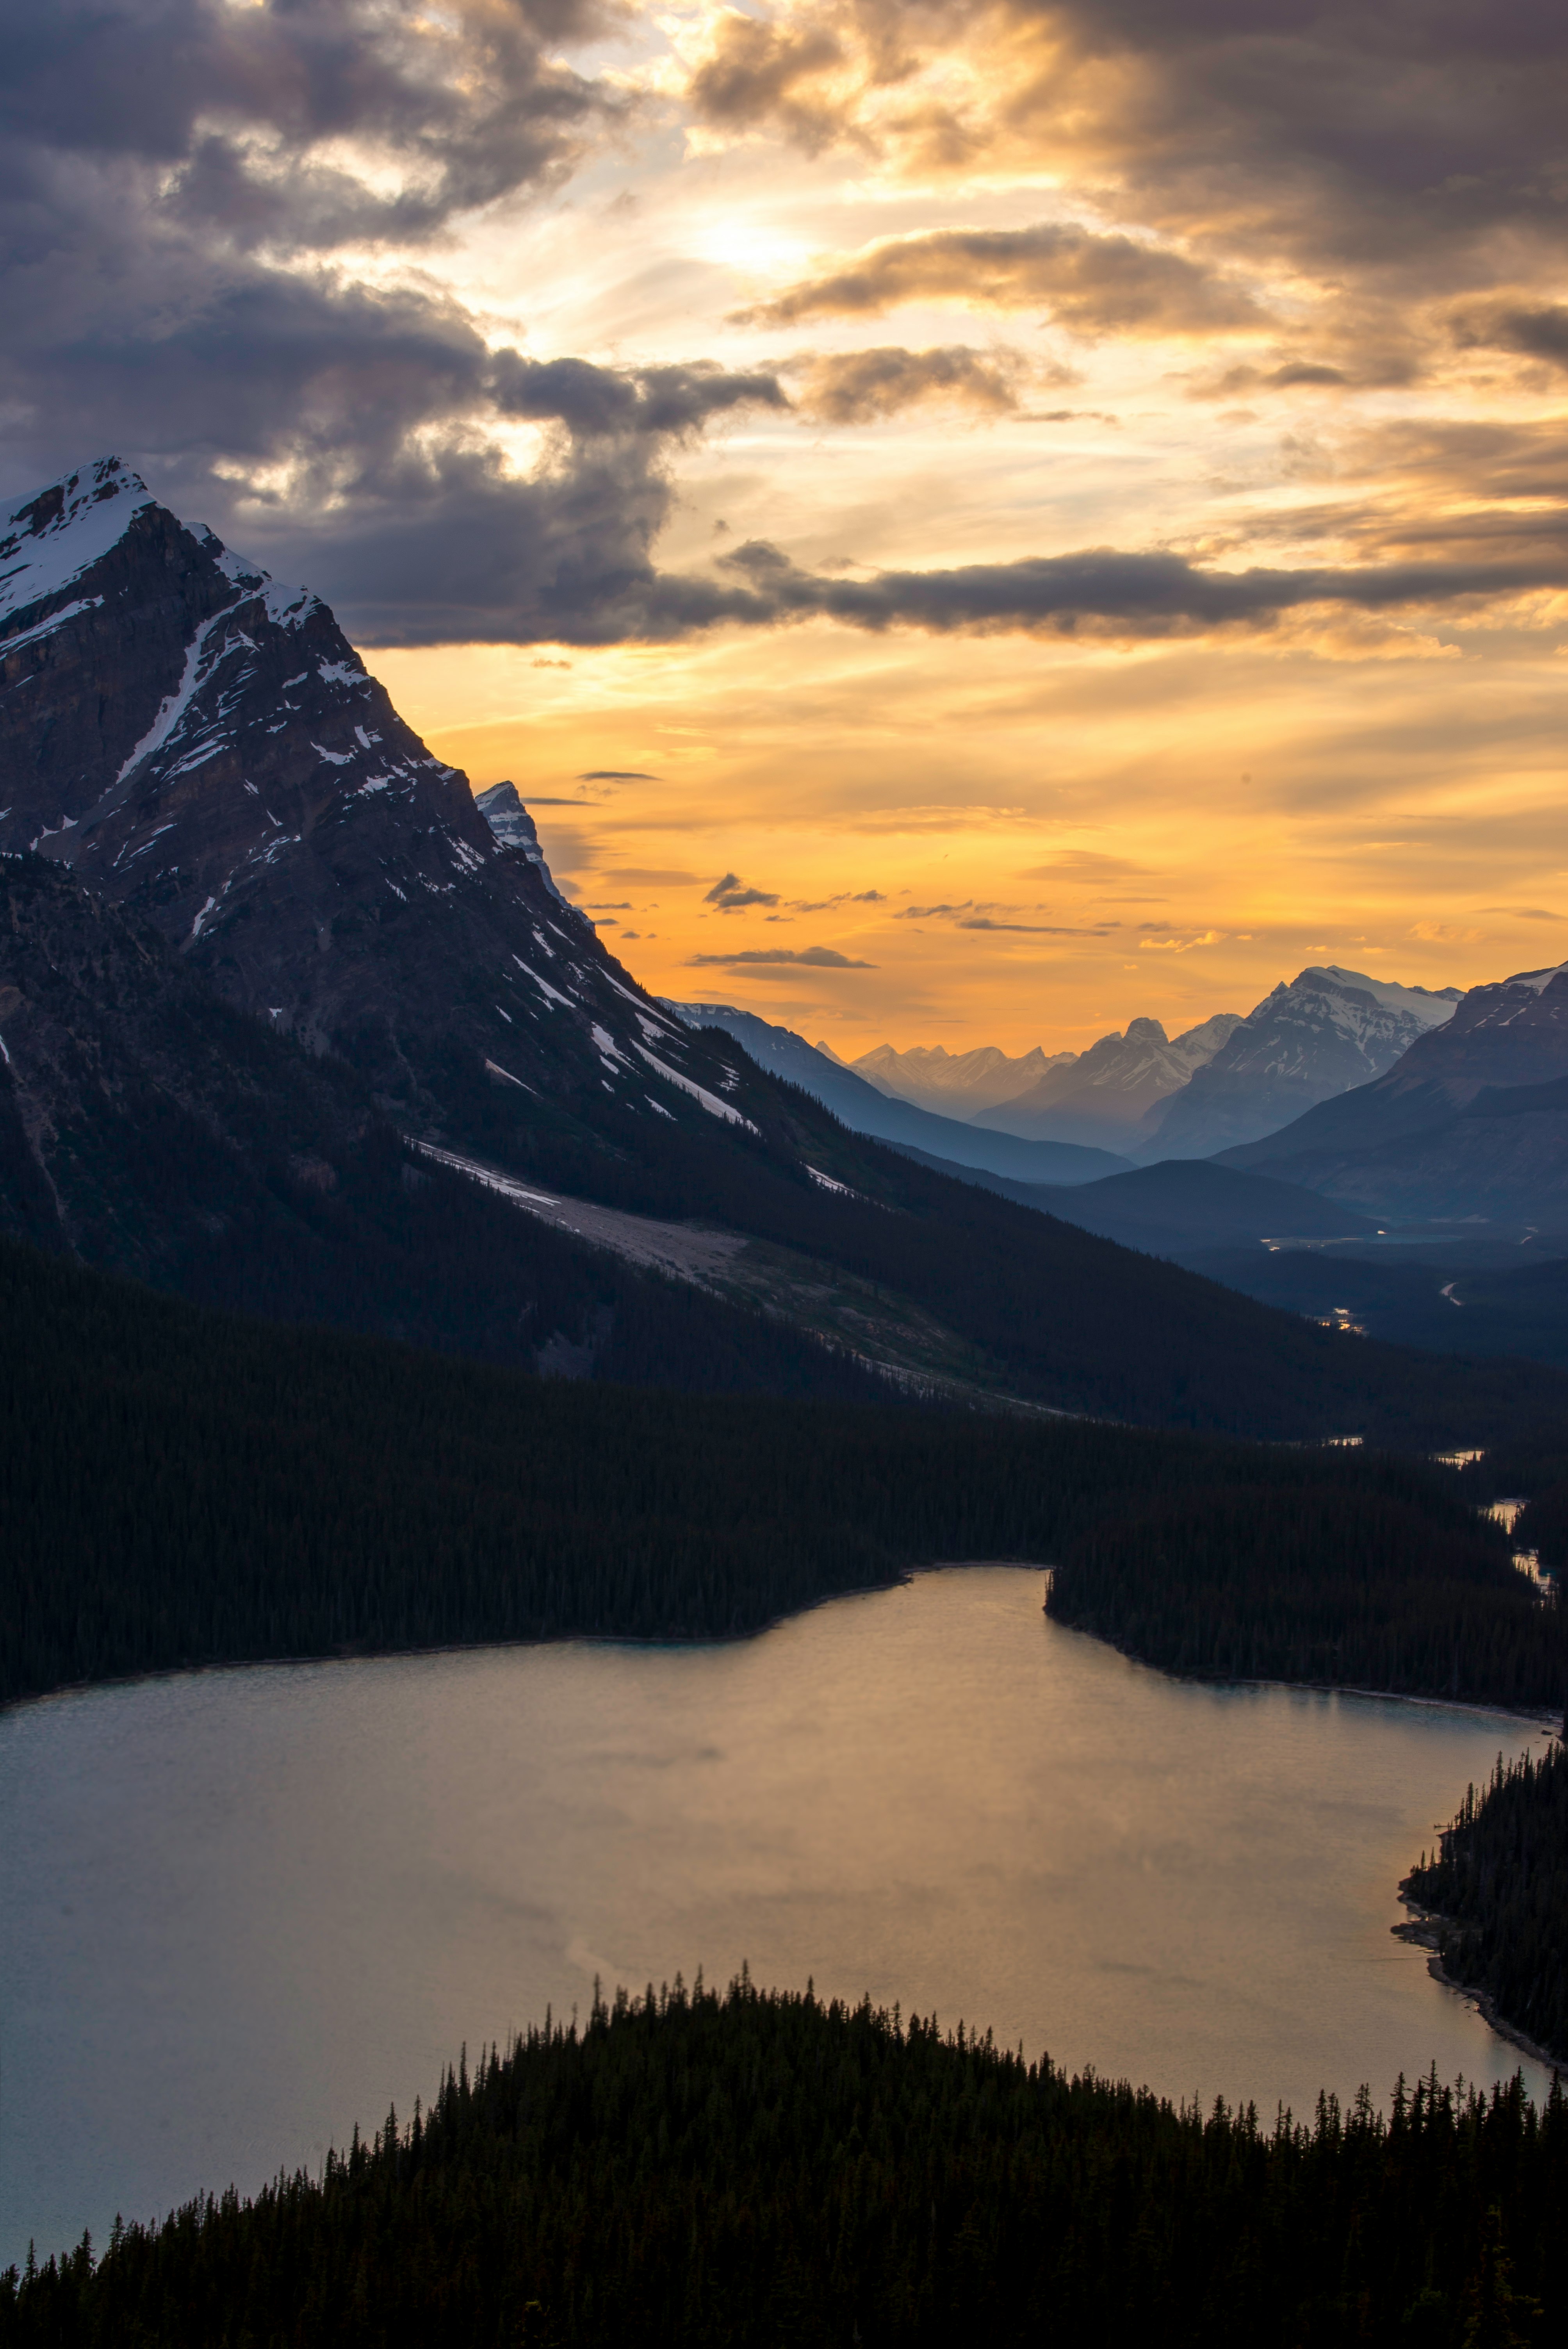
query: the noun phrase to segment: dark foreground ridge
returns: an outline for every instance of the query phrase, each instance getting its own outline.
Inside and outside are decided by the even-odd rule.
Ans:
[[[1568,1751],[1560,1743],[1538,1759],[1526,1754],[1506,1768],[1501,1762],[1480,1799],[1472,1785],[1457,1818],[1442,1834],[1438,1851],[1414,1869],[1400,1889],[1408,1901],[1439,1919],[1436,1945],[1445,1973],[1488,2001],[1499,2016],[1563,2063],[1568,2063]]]
[[[1500,1529],[1477,1515],[1451,1471],[1375,1453],[1269,1446],[1088,1423],[740,1395],[696,1397],[552,1380],[321,1329],[283,1327],[193,1306],[16,1244],[0,1243],[0,1701],[90,1680],[203,1663],[565,1636],[708,1637],[754,1630],[788,1611],[945,1557],[1059,1561],[1062,1588],[1076,1592],[1089,1571],[1138,1584],[1147,1526],[1172,1509],[1196,1526],[1244,1524],[1260,1557],[1282,1560],[1345,1654],[1368,1589],[1390,1635],[1382,1685],[1460,1692],[1501,1702],[1562,1702],[1557,1620],[1531,1601]],[[1274,1608],[1275,1581],[1237,1576],[1230,1619]],[[1292,1529],[1323,1521],[1337,1527],[1337,1549],[1324,1558]],[[1175,1603],[1191,1624],[1207,1597],[1177,1582]]]
[[[1568,2310],[1560,2241],[1568,2179],[1568,2107],[1556,2086],[1539,2113],[1514,2083],[1486,2099],[1424,2081],[1380,2119],[1364,2090],[1348,2114],[1324,2097],[1310,2127],[1216,2107],[1207,2119],[1124,2086],[1067,2076],[926,2022],[755,1990],[743,1980],[723,2000],[700,1989],[596,2006],[585,2030],[547,2028],[443,2082],[432,2108],[327,2158],[323,2177],[283,2178],[253,2201],[198,2199],[159,2228],[121,2228],[95,2267],[90,2247],[0,2283],[2,2349],[171,2349],[243,2343],[251,2349],[703,2348],[705,2344],[860,2344],[953,2349],[956,2344],[1329,2349],[1347,2343],[1504,2345],[1558,2336]]]

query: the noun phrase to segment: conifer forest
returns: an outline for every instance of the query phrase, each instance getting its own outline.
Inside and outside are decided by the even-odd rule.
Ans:
[[[861,2343],[870,2349],[1093,2343],[1104,2349],[1339,2349],[1352,2342],[1501,2348],[1559,2337],[1567,2314],[1562,2218],[1568,2193],[1568,2104],[1556,2087],[1540,2110],[1511,2085],[1484,2095],[1429,2078],[1392,2085],[1389,2111],[1322,2097],[1311,2115],[1177,2108],[1126,2084],[1063,2075],[938,2021],[757,1990],[742,1979],[719,1996],[697,1984],[596,2003],[585,2026],[548,2024],[447,2075],[430,2103],[329,2154],[320,2173],[283,2176],[253,2199],[200,2198],[156,2226],[119,2227],[96,2259],[90,2241],[0,2282],[0,2349],[708,2349]]]

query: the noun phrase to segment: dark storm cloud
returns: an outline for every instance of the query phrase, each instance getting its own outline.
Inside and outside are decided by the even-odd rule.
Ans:
[[[877,315],[899,305],[943,298],[1009,309],[1045,309],[1058,325],[1090,333],[1166,334],[1261,325],[1264,317],[1245,290],[1174,253],[1161,251],[1120,234],[1096,234],[1062,223],[1044,223],[1022,230],[948,230],[881,242],[744,314],[755,324],[790,325],[808,318]]]
[[[801,376],[797,404],[801,412],[836,425],[876,422],[913,407],[937,402],[966,406],[985,414],[1007,414],[1018,409],[1018,380],[1025,368],[1020,355],[1010,351],[980,352],[961,345],[913,351],[893,346],[808,358],[792,364],[790,373]]]

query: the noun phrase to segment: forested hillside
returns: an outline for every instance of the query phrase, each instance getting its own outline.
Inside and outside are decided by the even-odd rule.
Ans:
[[[1260,1551],[1277,1544],[1327,1630],[1370,1582],[1393,1629],[1385,1684],[1449,1687],[1457,1638],[1464,1689],[1503,1701],[1550,1701],[1559,1651],[1549,1619],[1522,1603],[1501,1530],[1477,1516],[1454,1474],[1412,1460],[1345,1450],[1255,1446],[1079,1421],[739,1396],[691,1397],[531,1376],[362,1338],[213,1313],[9,1243],[0,1258],[0,1698],[89,1679],[216,1661],[591,1633],[710,1636],[753,1630],[782,1612],[939,1558],[1059,1559],[1069,1595],[1101,1552],[1137,1590],[1149,1526],[1166,1510],[1249,1527]],[[1326,1568],[1290,1529],[1323,1521],[1338,1528]],[[1247,1671],[1295,1669],[1238,1650],[1207,1668]],[[1274,1601],[1241,1575],[1232,1616]],[[1177,1583],[1175,1606],[1192,1621],[1207,1595]],[[1428,1554],[1443,1564],[1436,1586],[1409,1570]]]
[[[1505,1767],[1501,1759],[1491,1782],[1480,1797],[1471,1786],[1458,1816],[1401,1888],[1408,1899],[1441,1919],[1436,1944],[1446,1972],[1491,2001],[1500,2015],[1568,2064],[1568,1750],[1560,1743],[1538,1759],[1527,1754]]]
[[[1271,1462],[1251,1482],[1244,1468],[1222,1485],[1137,1500],[1074,1539],[1053,1579],[1047,1606],[1056,1619],[1092,1631],[1145,1661],[1179,1673],[1218,1679],[1268,1678],[1440,1696],[1518,1708],[1560,1709],[1564,1697],[1564,1625],[1558,1607],[1513,1566],[1501,1529],[1457,1512],[1444,1520],[1417,1482],[1402,1492],[1390,1478],[1337,1486],[1320,1477],[1292,1491]]]
[[[1311,2122],[1173,2109],[1144,2091],[1062,2075],[923,2020],[755,1991],[743,1981],[721,2000],[699,1988],[596,2006],[583,2033],[555,2025],[445,2079],[431,2107],[327,2157],[323,2177],[283,2178],[253,2201],[199,2199],[156,2229],[120,2229],[95,2267],[90,2247],[0,2283],[0,2349],[715,2349],[860,2343],[872,2349],[1091,2344],[1102,2349],[1343,2349],[1347,2342],[1488,2349],[1558,2337],[1568,2314],[1561,2247],[1568,2182],[1568,2108],[1557,2089],[1539,2114],[1513,2084],[1485,2099],[1426,2082],[1398,2088],[1387,2121],[1364,2095],[1347,2113],[1323,2098]]]

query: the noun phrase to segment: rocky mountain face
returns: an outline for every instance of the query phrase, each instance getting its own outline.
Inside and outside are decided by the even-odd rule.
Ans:
[[[1387,1216],[1424,1219],[1472,1215],[1568,1226],[1568,964],[1471,988],[1443,1024],[1429,1027],[1377,1080],[1318,1104],[1277,1132],[1223,1154],[1224,1163],[1303,1184]]]
[[[688,1290],[673,1313],[668,1285],[516,1207],[404,1143],[378,1114],[364,1081],[335,1056],[315,1053],[221,999],[149,923],[88,894],[57,863],[15,852],[0,860],[0,1232],[202,1300],[281,1319],[335,1324],[518,1366],[666,1386],[885,1397],[880,1381],[794,1330],[715,1296]]]
[[[1124,1033],[1111,1032],[1077,1058],[1051,1069],[1026,1092],[998,1108],[978,1113],[975,1124],[1037,1139],[1075,1143],[1129,1154],[1140,1139],[1147,1113],[1181,1086],[1221,1049],[1241,1015],[1219,1014],[1172,1040],[1156,1019],[1135,1019]]]
[[[954,1055],[942,1047],[914,1047],[902,1052],[882,1044],[848,1063],[861,1079],[884,1093],[948,1117],[966,1120],[1027,1092],[1051,1069],[1074,1061],[1078,1056],[1069,1051],[1047,1056],[1038,1046],[1025,1055],[1011,1058],[994,1046]]]
[[[735,1040],[758,1067],[803,1088],[852,1130],[953,1166],[984,1170],[1024,1183],[1068,1185],[1087,1183],[1117,1171],[1125,1162],[1107,1152],[1062,1143],[1023,1141],[1009,1134],[989,1132],[919,1106],[897,1093],[866,1081],[854,1067],[841,1062],[788,1029],[728,1005],[681,1004],[665,999],[663,1006],[689,1026],[718,1028]]]
[[[229,1000],[316,1050],[334,1049],[359,1069],[379,1105],[407,1125],[477,1141],[497,1123],[486,1092],[515,1092],[537,1105],[532,1123],[589,1138],[611,1123],[736,1121],[737,1068],[662,1015],[551,884],[529,818],[502,785],[481,813],[463,776],[432,755],[402,720],[317,598],[278,585],[154,502],[136,475],[109,460],[51,485],[0,526],[0,851],[31,848],[67,867],[88,890],[148,919]]]
[[[1269,1133],[1316,1103],[1367,1083],[1390,1070],[1414,1042],[1451,1019],[1461,991],[1407,988],[1335,967],[1309,967],[1288,984],[1278,985],[1245,1019],[1235,1023],[1221,1048],[1149,1116],[1137,1154],[1146,1159],[1209,1156]]]

